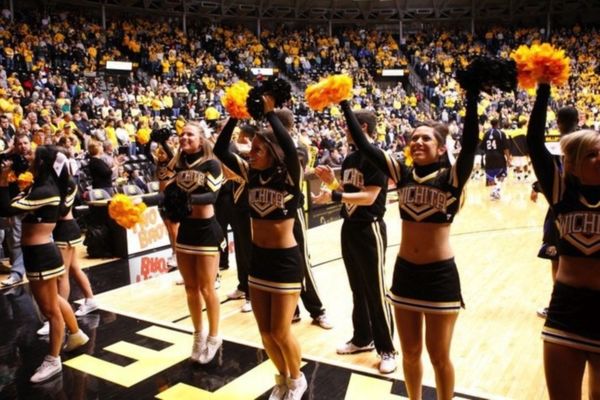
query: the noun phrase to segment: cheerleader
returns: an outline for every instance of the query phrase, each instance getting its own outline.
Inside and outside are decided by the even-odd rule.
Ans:
[[[247,182],[252,230],[252,257],[248,279],[252,306],[265,350],[277,369],[276,384],[269,398],[293,400],[300,399],[307,388],[307,381],[300,369],[301,358],[300,345],[291,331],[291,324],[302,286],[301,254],[293,233],[294,221],[301,192],[301,169],[295,145],[291,137],[274,112],[274,99],[269,95],[263,96],[264,112],[273,130],[259,131],[253,139],[248,162],[230,151],[229,144],[237,119],[230,118],[218,138],[214,152],[224,164]]]
[[[544,145],[546,115],[550,93],[550,85],[541,82],[537,90],[537,96],[528,125],[527,140],[531,160],[542,191],[549,203],[558,224],[557,250],[558,254],[558,269],[542,335],[544,342],[544,363],[546,380],[550,399],[581,399],[581,388],[586,363],[590,367],[589,392],[591,398],[596,398],[600,393],[600,320],[597,316],[600,305],[600,134],[592,130],[580,130],[562,137],[560,143],[564,158],[563,170]]]
[[[317,204],[324,204],[333,201],[343,203],[341,214],[344,220],[341,233],[342,254],[352,292],[353,302],[352,320],[354,331],[352,339],[337,348],[337,354],[351,354],[376,349],[380,356],[379,371],[386,374],[391,373],[396,369],[395,349],[393,343],[393,324],[391,308],[385,301],[384,271],[387,242],[386,226],[383,217],[386,209],[387,179],[384,174],[364,158],[361,152],[354,151],[344,159],[341,172],[342,182],[338,183],[331,168],[327,166],[316,166],[315,173],[335,191],[325,189],[312,199]],[[375,134],[376,118],[373,112],[361,110],[355,114],[361,126],[372,139]],[[348,142],[352,146],[352,138],[348,137]]]
[[[454,391],[454,370],[450,357],[450,347],[454,327],[462,302],[459,277],[449,240],[451,223],[459,209],[462,191],[471,173],[478,139],[477,104],[478,90],[469,90],[467,94],[467,111],[460,152],[455,165],[448,169],[442,162],[446,152],[445,137],[448,131],[445,125],[437,123],[421,124],[412,133],[409,140],[409,146],[414,166],[408,167],[382,150],[370,144],[347,100],[341,102],[351,137],[360,152],[380,170],[389,176],[397,184],[402,225],[402,240],[393,275],[393,282],[388,297],[395,309],[396,324],[399,332],[406,386],[411,399],[420,399],[422,395],[422,371],[421,354],[423,347],[423,330],[425,330],[425,342],[435,373],[438,399],[452,399]],[[342,193],[334,192],[331,198],[343,200]]]
[[[183,279],[194,330],[194,338],[191,359],[202,364],[207,364],[213,359],[222,344],[222,339],[219,335],[219,323],[220,305],[215,286],[218,271],[219,251],[224,245],[223,233],[215,217],[214,205],[223,179],[220,163],[214,158],[210,141],[206,138],[204,130],[198,123],[188,122],[183,129],[180,141],[180,150],[174,158],[174,166],[175,175],[165,186],[163,208],[168,220],[180,221],[175,244],[178,266]],[[208,336],[203,335],[202,320],[203,300],[206,305],[208,320]]]
[[[30,379],[32,383],[44,382],[62,371],[60,352],[63,343],[65,323],[70,333],[64,346],[64,351],[71,351],[87,343],[89,339],[85,333],[79,329],[75,316],[67,300],[58,295],[58,287],[56,279],[65,272],[61,254],[52,239],[52,233],[60,216],[65,214],[70,178],[66,168],[67,158],[54,146],[39,146],[35,152],[33,163],[33,184],[26,193],[18,196],[11,201],[8,190],[9,162],[3,163],[0,178],[0,211],[3,216],[26,214],[23,219],[21,241],[26,272],[33,295],[43,315],[50,321],[50,351]]]

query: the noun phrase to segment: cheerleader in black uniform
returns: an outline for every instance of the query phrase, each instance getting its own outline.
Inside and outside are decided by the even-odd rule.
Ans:
[[[450,346],[454,327],[462,302],[459,278],[449,240],[451,222],[459,209],[463,187],[468,180],[472,169],[478,138],[477,105],[477,90],[467,91],[467,110],[460,154],[454,166],[447,168],[439,164],[446,151],[445,143],[446,127],[440,124],[420,125],[412,133],[409,144],[414,166],[409,168],[369,143],[347,100],[341,103],[350,133],[359,151],[378,168],[390,177],[397,184],[402,222],[402,239],[388,298],[395,307],[395,315],[402,350],[404,375],[410,399],[420,399],[422,375],[421,353],[423,346],[423,320],[425,324],[425,342],[435,373],[438,399],[452,399],[454,390],[454,370],[450,357]]]
[[[224,164],[247,182],[252,223],[252,258],[248,280],[253,311],[257,322],[265,350],[279,372],[270,399],[300,399],[307,388],[307,382],[300,368],[301,356],[299,343],[291,333],[291,322],[302,286],[301,254],[293,234],[294,219],[301,190],[301,170],[294,142],[273,111],[274,99],[268,95],[263,97],[265,114],[273,130],[260,131],[253,140],[248,162],[230,151],[229,144],[237,120],[230,118],[217,140],[214,152]]]
[[[214,204],[223,179],[220,164],[214,157],[211,143],[204,135],[204,130],[199,124],[191,122],[185,125],[180,140],[180,150],[174,158],[174,163],[176,175],[165,186],[163,208],[168,219],[181,220],[177,235],[175,247],[179,270],[183,278],[190,312],[194,329],[194,339],[191,360],[204,364],[211,362],[222,343],[222,339],[219,335],[219,320],[220,304],[215,287],[215,282],[218,272],[219,250],[224,244],[223,233],[215,217]],[[209,329],[207,338],[202,331],[202,299],[206,304]]]
[[[559,237],[557,245],[559,264],[553,291],[542,336],[544,343],[544,362],[546,378],[550,399],[581,399],[581,388],[585,365],[589,364],[589,388],[590,398],[600,397],[600,321],[598,317],[600,308],[600,133],[592,130],[581,130],[565,136],[561,139],[561,148],[564,155],[564,171],[544,146],[544,134],[550,86],[543,83],[538,86],[536,101],[530,118],[527,137],[531,160],[542,191],[549,202],[559,227]]]
[[[164,192],[165,186],[175,177],[175,162],[173,152],[166,141],[161,141],[153,155],[156,165],[156,177],[159,183],[159,192]],[[175,247],[176,238],[179,226],[179,222],[173,221],[166,216],[161,207],[160,214],[167,231],[172,250],[172,255],[167,262],[170,267],[176,267],[177,265]]]
[[[312,200],[317,204],[324,204],[333,201],[344,203],[341,212],[344,221],[341,233],[342,254],[353,296],[353,305],[352,319],[354,331],[353,338],[336,349],[338,354],[349,354],[376,349],[381,358],[379,369],[381,373],[392,373],[396,368],[395,351],[393,343],[393,322],[391,309],[385,298],[384,271],[387,242],[386,227],[383,218],[386,209],[387,177],[363,156],[362,152],[354,151],[344,159],[342,166],[342,183],[338,184],[331,168],[326,166],[316,166],[315,173],[330,187],[340,186],[338,191],[332,191],[325,189]],[[371,111],[358,111],[356,116],[363,129],[371,136],[375,133],[376,117]],[[348,142],[352,145],[352,137],[348,136]]]
[[[8,177],[10,166],[8,162],[3,163],[0,179],[0,211],[3,216],[26,214],[23,220],[21,241],[26,272],[33,295],[42,313],[50,321],[50,351],[36,371],[30,379],[32,383],[42,382],[60,373],[62,369],[60,358],[60,351],[63,344],[65,322],[70,333],[63,350],[70,351],[83,345],[89,340],[86,334],[79,329],[74,313],[67,301],[58,295],[56,278],[66,272],[60,252],[52,239],[52,233],[60,216],[66,212],[65,204],[68,193],[70,178],[65,166],[68,158],[54,146],[40,146],[36,149],[33,164],[34,181],[29,191],[10,200],[8,189]]]
[[[76,246],[83,243],[83,237],[79,226],[76,219],[74,218],[72,210],[77,193],[77,185],[71,180],[69,187],[68,193],[65,199],[66,214],[60,217],[52,233],[54,241],[58,247],[61,253],[66,273],[58,278],[59,289],[59,293],[64,299],[69,300],[70,292],[69,276],[73,276],[84,296],[84,301],[75,313],[76,316],[84,316],[98,308],[98,306],[95,300],[89,280],[86,274],[81,270],[77,256]],[[71,176],[70,163],[68,162],[65,167]]]

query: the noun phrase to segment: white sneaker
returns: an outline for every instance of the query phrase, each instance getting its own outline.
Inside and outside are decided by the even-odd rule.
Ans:
[[[387,374],[391,373],[395,371],[397,366],[396,361],[395,354],[393,353],[383,353],[380,355],[381,359],[379,366],[379,371],[383,374]]]
[[[54,357],[48,354],[44,359],[41,365],[36,369],[35,373],[31,376],[30,381],[32,383],[39,383],[45,381],[54,376],[58,374],[62,371],[62,366],[60,357]]]
[[[287,392],[283,399],[286,400],[300,400],[307,389],[308,385],[305,377],[302,372],[300,378],[294,379],[288,378],[287,384],[288,388]]]
[[[287,377],[276,373],[275,378],[275,385],[268,399],[269,400],[283,400],[285,396],[288,389],[287,384]]]
[[[538,317],[543,318],[547,318],[548,311],[548,307],[543,307],[539,309],[536,312],[538,316]]]
[[[204,350],[201,354],[198,362],[201,364],[207,364],[211,362],[215,356],[217,352],[221,347],[223,342],[222,338],[218,336],[216,337],[208,336],[206,340],[206,345]]]
[[[355,354],[355,353],[371,351],[375,348],[373,342],[370,343],[365,346],[360,347],[353,344],[351,340],[348,342],[343,344],[336,349],[337,354]]]
[[[221,286],[221,275],[222,274],[218,273],[215,280],[215,289],[219,289]]]
[[[75,314],[77,317],[81,317],[86,315],[98,309],[98,305],[95,299],[93,298],[88,298],[90,299],[85,299],[84,301],[79,307]]]
[[[204,351],[206,346],[206,336],[201,333],[203,332],[194,332],[193,337],[193,345],[191,354],[190,359],[195,362],[200,362],[201,355]]]
[[[63,348],[64,352],[69,352],[74,350],[84,345],[89,341],[89,337],[80,329],[76,333],[72,333],[68,335],[66,343]]]
[[[232,300],[241,299],[245,298],[245,294],[244,292],[237,289],[235,289],[235,290],[228,294],[227,293],[227,298]]]
[[[250,301],[251,300],[246,300],[242,306],[241,308],[241,312],[243,313],[247,313],[252,311],[252,305]]]
[[[43,325],[36,333],[41,336],[45,336],[49,335],[50,331],[50,328],[49,321],[45,321]]]
[[[172,268],[178,266],[177,259],[175,254],[172,255],[172,256],[167,259],[167,266]]]
[[[328,330],[333,328],[332,324],[328,319],[326,314],[321,314],[321,315],[314,319],[313,319],[312,323],[313,325],[317,325],[322,328]]]

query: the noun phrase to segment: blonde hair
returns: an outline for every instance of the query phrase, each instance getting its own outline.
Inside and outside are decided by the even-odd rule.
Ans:
[[[571,133],[562,137],[560,141],[561,149],[564,155],[565,165],[565,170],[570,173],[576,176],[580,176],[582,171],[582,166],[586,152],[594,146],[600,139],[600,133],[596,131],[587,129]]]
[[[203,154],[202,158],[202,162],[211,159],[215,159],[213,151],[213,144],[206,135],[206,131],[204,127],[199,123],[195,121],[188,121],[184,127],[189,125],[197,129],[199,134],[201,138],[201,149]]]

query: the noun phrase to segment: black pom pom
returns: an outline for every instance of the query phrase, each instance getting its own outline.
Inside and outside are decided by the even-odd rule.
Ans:
[[[285,105],[285,103],[291,99],[291,85],[286,80],[279,78],[272,78],[264,82],[263,82],[261,86],[255,87],[250,90],[246,103],[249,114],[256,120],[261,120],[264,116],[264,106],[262,97],[265,93],[273,96],[275,102],[275,106],[279,108]]]
[[[285,103],[291,99],[291,85],[286,80],[278,78],[267,80],[264,85],[264,92],[268,93],[274,97],[276,107],[282,107]]]
[[[493,86],[504,92],[511,92],[516,90],[517,82],[517,76],[516,63],[512,60],[508,60],[492,57],[481,56],[473,59],[466,69],[457,71],[456,78],[462,88],[468,91],[484,91],[489,92]]]
[[[172,135],[170,130],[167,128],[162,128],[160,129],[154,129],[151,133],[150,137],[151,141],[153,141],[159,143],[163,143],[167,141],[170,137]]]
[[[264,116],[264,104],[262,97],[264,93],[264,89],[262,86],[252,88],[249,93],[246,101],[246,105],[249,113],[256,121],[261,120]]]
[[[166,218],[175,222],[179,222],[191,214],[191,204],[189,200],[189,196],[175,184],[170,184],[165,188],[163,201],[160,207]]]

